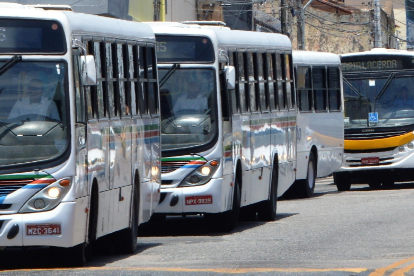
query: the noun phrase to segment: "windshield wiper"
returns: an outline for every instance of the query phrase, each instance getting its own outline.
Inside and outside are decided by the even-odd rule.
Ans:
[[[390,84],[392,80],[395,76],[395,73],[391,73],[388,78],[386,82],[379,93],[375,99],[375,101],[379,100],[383,95]]]
[[[160,89],[166,82],[170,77],[180,66],[179,64],[173,64],[172,66],[160,81],[159,84]]]
[[[344,77],[343,76],[343,80],[345,83],[346,84],[350,87],[351,90],[361,98],[362,96],[356,88]]]
[[[22,60],[22,56],[20,55],[15,55],[5,63],[0,69],[0,76],[1,76],[16,64]]]

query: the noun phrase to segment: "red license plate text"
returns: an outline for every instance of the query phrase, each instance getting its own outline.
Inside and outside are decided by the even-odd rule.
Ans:
[[[185,204],[188,205],[193,205],[208,204],[212,204],[213,202],[212,196],[211,195],[207,195],[205,196],[193,196],[185,197]]]
[[[61,225],[59,224],[34,224],[30,225],[26,225],[26,234],[29,235],[60,235],[61,233]]]
[[[362,164],[378,164],[379,162],[379,157],[370,157],[368,158],[362,158],[361,161]]]

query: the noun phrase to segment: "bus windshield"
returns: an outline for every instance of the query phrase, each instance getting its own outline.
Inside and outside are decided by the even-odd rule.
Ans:
[[[0,77],[0,166],[3,166],[49,160],[62,154],[68,146],[67,113],[65,109],[66,105],[65,88],[66,64],[62,62],[44,61],[20,61],[7,68]],[[3,59],[0,63],[0,68],[8,61]]]
[[[411,72],[408,76],[407,72],[399,76],[394,73],[389,73],[384,74],[380,74],[374,77],[352,77],[344,76],[344,93],[345,115],[345,128],[360,127],[367,127],[369,122],[369,127],[384,127],[401,126],[410,124],[414,124],[414,74]],[[368,120],[370,114],[379,119],[377,120]]]
[[[178,68],[176,66],[165,68],[159,68],[159,73],[160,79],[164,79],[163,85],[160,88],[161,114],[162,120],[161,125],[162,145],[164,150],[178,150],[191,148],[194,152],[194,147],[204,146],[213,140],[217,131],[217,116],[215,82],[215,71],[211,69]]]

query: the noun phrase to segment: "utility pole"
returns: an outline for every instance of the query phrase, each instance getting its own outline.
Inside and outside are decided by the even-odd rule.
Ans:
[[[286,16],[287,7],[286,0],[281,0],[281,13],[280,17],[281,25],[281,33],[285,35],[287,35],[287,14]]]
[[[302,9],[302,0],[298,0],[299,13],[298,20],[298,27],[297,25],[298,36],[297,41],[298,39],[298,46],[299,50],[304,50],[306,49],[305,44],[305,20],[306,22],[305,15],[305,10],[313,1],[314,0],[309,0]]]
[[[374,36],[374,48],[381,48],[382,46],[382,38],[381,19],[381,13],[380,0],[374,0],[374,25],[375,31]]]

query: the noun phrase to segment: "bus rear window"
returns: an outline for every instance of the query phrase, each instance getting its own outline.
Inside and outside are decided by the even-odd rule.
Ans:
[[[58,22],[49,20],[26,20],[0,19],[0,54],[11,53],[16,53],[35,54],[39,53],[62,54],[66,52],[66,45],[64,33],[62,26]]]
[[[189,36],[167,35],[156,35],[157,45],[157,58],[158,62],[165,63],[188,62],[214,63],[214,51],[212,43],[210,39],[206,37],[202,36]]]

